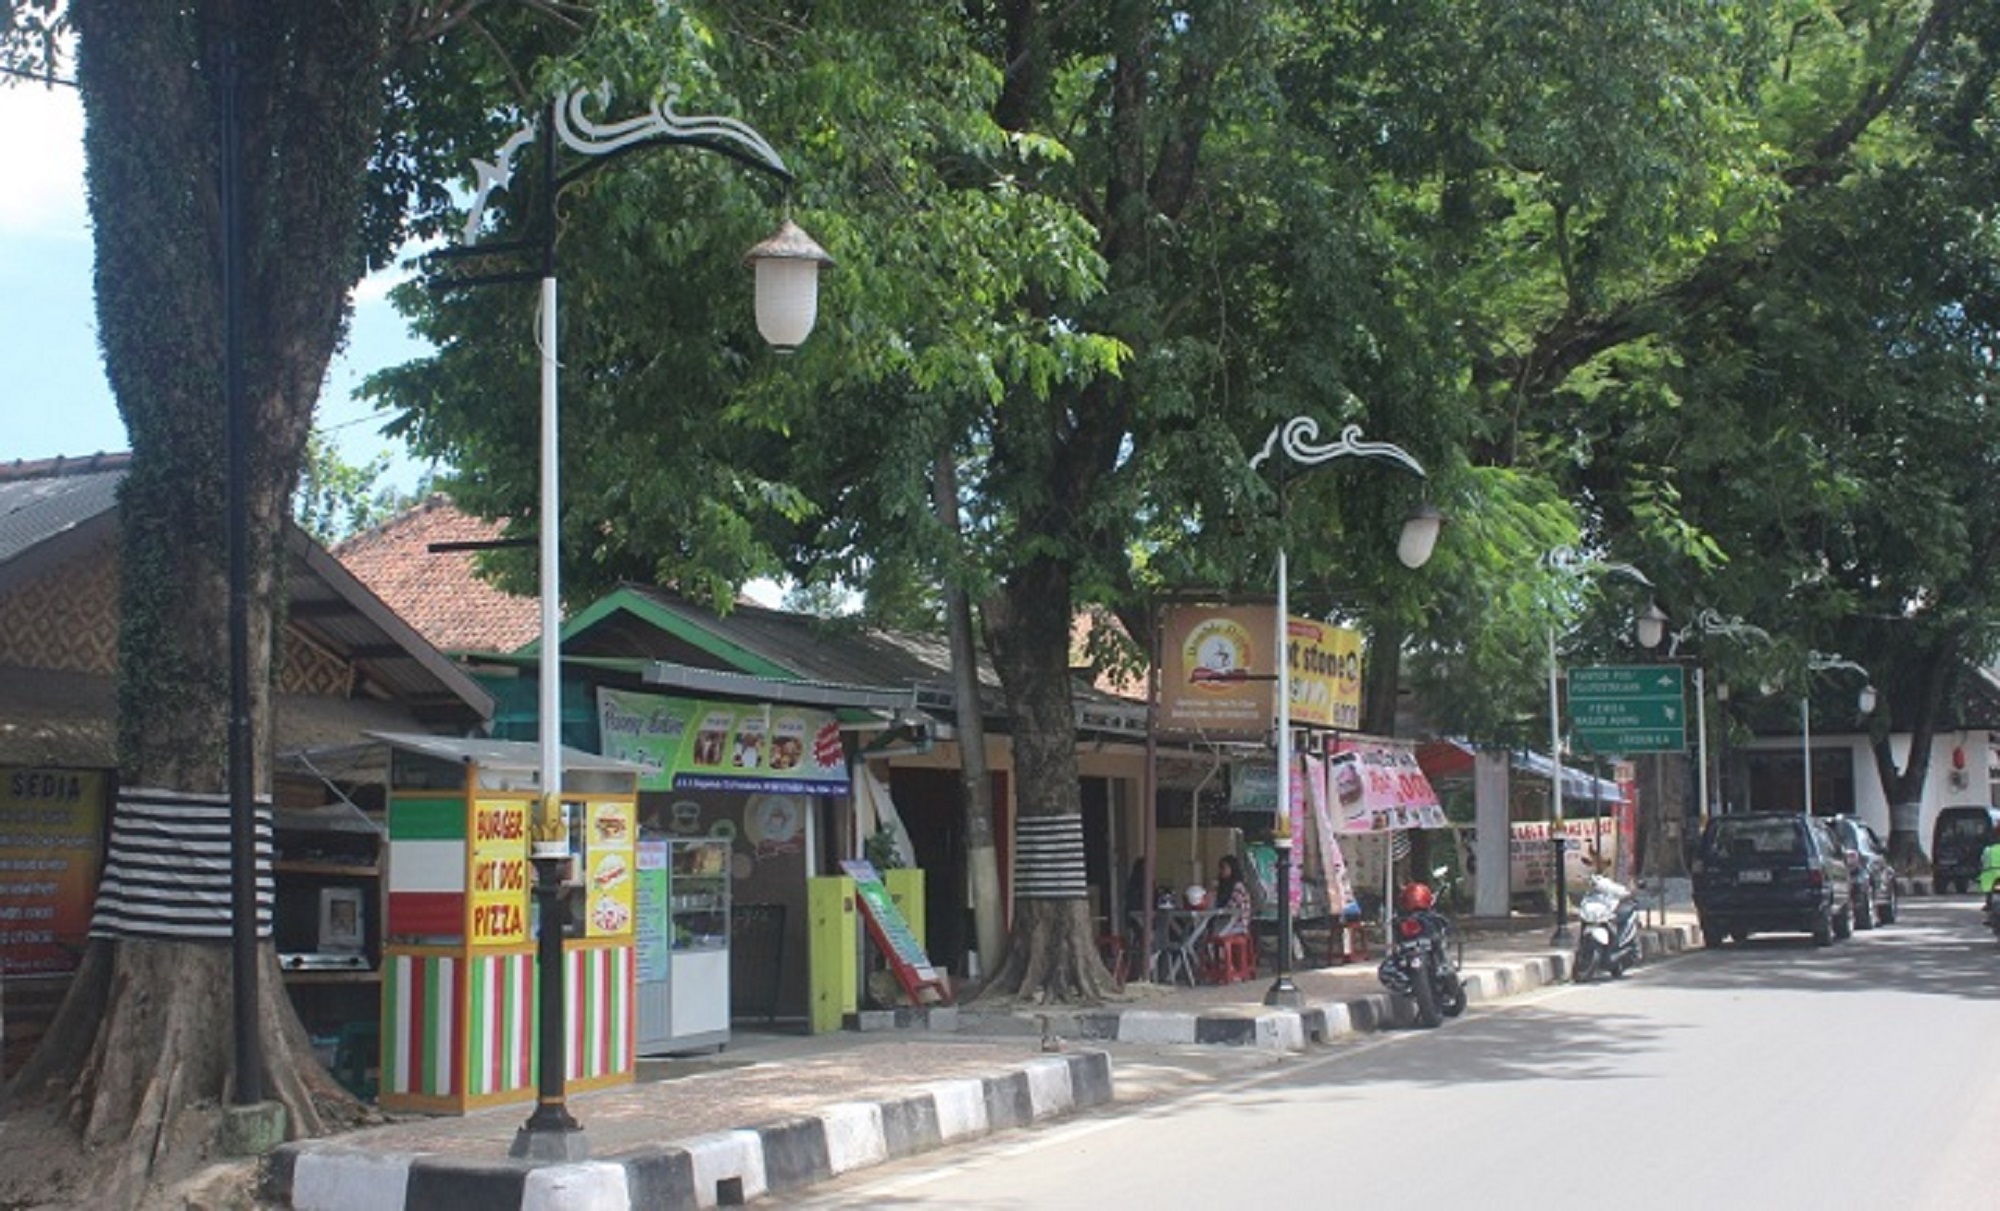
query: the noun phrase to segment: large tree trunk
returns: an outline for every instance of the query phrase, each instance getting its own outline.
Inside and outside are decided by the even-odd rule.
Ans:
[[[1890,809],[1889,859],[1894,869],[1904,875],[1928,875],[1929,865],[1920,831],[1921,811],[1934,739],[1963,661],[1960,637],[1949,633],[1924,652],[1924,658],[1892,670],[1882,710],[1871,719],[1871,746],[1876,771]],[[1896,766],[1891,741],[1895,724],[1892,712],[1899,704],[1915,703],[1915,713],[1903,724],[1911,737],[1900,769]]]
[[[270,676],[289,501],[321,381],[343,329],[347,291],[362,266],[357,250],[366,168],[385,103],[387,13],[371,0],[317,0],[311,4],[130,5],[118,0],[73,0],[96,261],[97,314],[108,375],[131,438],[134,462],[122,489],[121,631],[118,682],[121,781],[129,787],[221,794],[227,789],[230,688],[225,401],[221,114],[224,63],[239,64],[241,236],[240,379],[247,408],[248,663],[254,787],[269,789]],[[15,1101],[33,1097],[79,1132],[91,1155],[91,1206],[132,1205],[165,1163],[199,1156],[212,1139],[216,1108],[234,1099],[231,954],[228,944],[131,937],[96,939],[46,1041],[8,1092]],[[317,1063],[283,989],[269,939],[263,940],[256,979],[266,1095],[284,1103],[294,1137],[324,1130],[324,1109],[353,1104]]]
[[[1021,829],[1032,829],[1037,821],[1075,821],[1080,831],[1081,799],[1077,765],[1073,695],[1067,660],[1071,609],[1069,571],[1058,560],[1036,559],[1006,583],[986,609],[991,649],[1006,692],[1014,727],[1012,738]],[[1087,900],[1081,896],[1059,899],[1018,898],[1006,958],[980,996],[1014,997],[1023,1001],[1095,1003],[1116,992],[1116,984],[1101,958]],[[1017,855],[1017,887],[1025,881]]]

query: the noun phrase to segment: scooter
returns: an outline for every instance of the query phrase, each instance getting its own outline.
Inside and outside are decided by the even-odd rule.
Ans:
[[[1580,983],[1590,980],[1602,969],[1618,979],[1641,959],[1638,932],[1638,903],[1628,888],[1602,875],[1592,875],[1590,888],[1579,903],[1577,916],[1581,926],[1573,962],[1573,980]]]
[[[1390,992],[1410,998],[1415,1004],[1418,1025],[1427,1029],[1440,1025],[1444,1017],[1456,1017],[1466,1009],[1467,997],[1453,954],[1452,929],[1449,919],[1427,906],[1403,908],[1394,918],[1391,943],[1378,971],[1378,979]]]

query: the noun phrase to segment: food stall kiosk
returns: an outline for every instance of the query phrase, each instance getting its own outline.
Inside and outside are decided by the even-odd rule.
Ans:
[[[529,831],[539,798],[539,747],[533,743],[372,732],[391,748],[379,1100],[384,1109],[446,1113],[534,1100],[537,1088],[537,930]],[[566,1089],[572,1093],[626,1083],[633,1078],[634,911],[637,765],[565,748],[562,790],[574,857],[566,897],[571,911],[563,947],[567,1038]]]

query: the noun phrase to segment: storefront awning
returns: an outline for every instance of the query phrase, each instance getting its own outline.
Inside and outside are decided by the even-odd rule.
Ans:
[[[1623,798],[1619,784],[1612,780],[1597,777],[1565,765],[1562,771],[1562,791],[1565,798],[1576,800],[1592,800],[1602,802],[1617,802]],[[1553,763],[1544,755],[1527,751],[1519,751],[1512,755],[1513,768],[1545,780],[1549,778]]]

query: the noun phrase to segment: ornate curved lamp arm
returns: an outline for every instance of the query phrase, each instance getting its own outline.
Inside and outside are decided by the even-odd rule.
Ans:
[[[1312,416],[1296,416],[1274,427],[1260,451],[1248,461],[1253,472],[1272,456],[1274,449],[1281,450],[1288,459],[1303,466],[1314,466],[1343,457],[1375,457],[1396,462],[1421,478],[1427,478],[1427,473],[1421,463],[1404,449],[1392,443],[1364,440],[1359,424],[1347,424],[1335,441],[1318,444],[1319,422]]]

